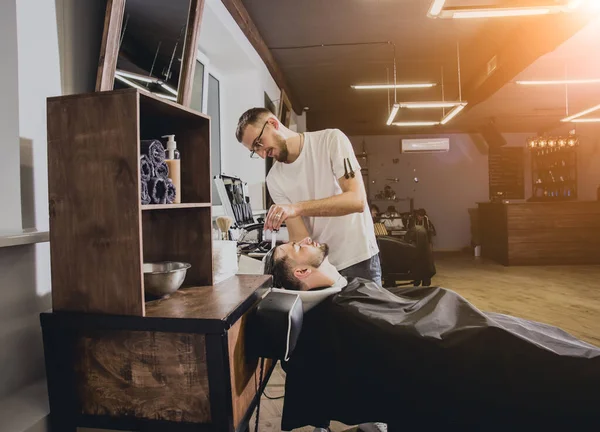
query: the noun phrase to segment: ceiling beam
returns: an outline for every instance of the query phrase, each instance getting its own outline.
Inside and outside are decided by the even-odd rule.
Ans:
[[[496,69],[488,75],[488,63],[494,56],[490,56],[482,65],[477,68],[472,78],[463,88],[463,100],[468,101],[465,112],[487,99],[499,90],[540,57],[552,51],[574,35],[593,19],[592,14],[574,13],[569,15],[559,14],[526,21],[502,44],[502,48],[496,53]],[[477,56],[477,47],[472,45],[466,53]],[[489,39],[481,36],[480,43],[486,43]]]
[[[241,0],[221,0],[244,34],[260,56],[278,86],[283,89],[291,102],[294,111],[298,114],[302,113],[303,108],[289,86],[282,71],[273,56],[271,51],[263,39]]]

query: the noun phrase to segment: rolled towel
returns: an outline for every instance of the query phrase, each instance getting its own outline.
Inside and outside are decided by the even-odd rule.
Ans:
[[[141,202],[144,206],[151,203],[151,198],[148,189],[148,182],[142,180],[141,183]]]
[[[164,162],[166,158],[165,150],[163,145],[160,141],[156,140],[141,140],[140,144],[141,154],[147,155],[151,163],[156,166]]]
[[[166,202],[167,204],[171,204],[173,203],[176,196],[176,189],[171,179],[167,179],[166,188]]]
[[[154,167],[154,172],[153,176],[165,179],[165,180],[168,179],[169,172],[169,168],[166,162],[161,162],[163,163],[157,164]]]
[[[142,182],[148,182],[153,175],[154,169],[153,165],[148,156],[144,154],[145,155],[141,155],[140,160],[140,166],[141,178]]]
[[[167,182],[163,178],[157,177],[153,177],[148,183],[148,191],[151,198],[151,202],[154,204],[165,204],[167,197]]]

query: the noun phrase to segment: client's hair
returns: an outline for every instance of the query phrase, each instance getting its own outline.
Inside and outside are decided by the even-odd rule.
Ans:
[[[285,256],[275,260],[275,253],[278,247],[274,247],[268,252],[264,259],[264,274],[269,274],[273,275],[273,286],[277,288],[279,287],[290,290],[302,290],[304,284],[294,276],[291,268],[291,260]]]

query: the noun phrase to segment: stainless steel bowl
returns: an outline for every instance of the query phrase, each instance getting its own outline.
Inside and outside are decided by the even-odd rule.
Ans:
[[[165,261],[167,262],[149,263],[143,263],[144,279],[144,286],[146,294],[157,297],[162,297],[178,290],[184,281],[187,271],[192,265],[182,262],[177,262]]]

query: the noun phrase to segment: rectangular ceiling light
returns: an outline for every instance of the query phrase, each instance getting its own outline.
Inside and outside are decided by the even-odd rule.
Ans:
[[[590,108],[575,114],[562,119],[561,122],[569,122],[573,121],[573,120],[600,109],[600,105],[596,105],[596,106]]]
[[[474,9],[448,10],[447,12],[451,14],[451,18],[458,19],[484,18],[505,17],[533,16],[551,14],[551,7],[531,7],[527,8],[523,7],[524,8],[486,8]]]
[[[358,90],[369,90],[392,89],[407,89],[426,88],[430,88],[436,86],[436,83],[407,83],[405,84],[384,84],[362,85],[351,85],[352,88]]]
[[[394,104],[391,111],[388,119],[386,123],[388,126],[391,125],[399,109],[399,105],[398,104]]]
[[[440,123],[440,124],[444,125],[446,124],[456,116],[464,109],[467,104],[465,102],[464,104],[458,105],[456,106],[444,116]]]
[[[571,12],[581,6],[585,2],[582,0],[563,0],[562,2],[547,0],[546,5],[526,6],[500,7],[489,6],[451,7],[444,8],[445,1],[437,0],[432,0],[428,15],[430,18],[451,18],[458,19],[481,18],[508,17],[513,17],[543,15],[554,13],[566,13]]]
[[[572,120],[571,121],[571,122],[576,123],[593,123],[600,122],[600,118],[577,118]]]
[[[441,122],[431,121],[411,121],[407,122],[395,122],[391,124],[395,126],[406,127],[410,127],[429,126],[433,126],[441,124],[439,123]]]
[[[516,84],[523,85],[557,85],[580,84],[595,84],[600,83],[600,79],[569,79],[565,80],[520,80],[516,81]]]
[[[400,102],[399,104],[400,108],[418,109],[441,108],[452,108],[459,105],[464,104],[464,102],[442,101],[424,101],[422,102],[416,101],[414,102]]]
[[[441,12],[445,3],[446,0],[433,0],[433,1],[428,12],[428,16],[434,17],[438,16]]]

